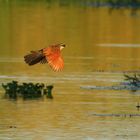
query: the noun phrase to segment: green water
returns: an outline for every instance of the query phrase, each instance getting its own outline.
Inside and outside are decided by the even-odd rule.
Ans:
[[[53,93],[54,99],[51,100],[44,98],[37,100],[27,100],[19,99],[15,101],[3,98],[4,90],[0,87],[0,139],[5,140],[9,139],[14,140],[49,140],[105,140],[116,140],[120,139],[139,140],[140,117],[102,117],[92,115],[95,113],[103,114],[104,113],[112,114],[110,113],[134,114],[139,112],[135,107],[140,100],[138,92],[134,94],[129,91],[95,90],[89,90],[81,89],[80,86],[87,86],[92,85],[105,86],[117,84],[123,81],[123,72],[128,72],[139,71],[140,55],[139,57],[140,45],[140,13],[138,10],[134,15],[130,9],[126,9],[114,10],[107,8],[80,7],[76,5],[66,6],[60,6],[57,2],[49,5],[47,3],[38,1],[37,3],[30,1],[19,2],[15,1],[9,3],[8,0],[0,3],[0,83],[5,83],[14,80],[21,82],[41,82],[54,85]],[[57,73],[52,71],[49,66],[40,64],[30,67],[24,63],[23,56],[31,50],[37,50],[49,45],[50,44],[64,42],[67,46],[63,51],[63,56],[65,63],[64,71]]]

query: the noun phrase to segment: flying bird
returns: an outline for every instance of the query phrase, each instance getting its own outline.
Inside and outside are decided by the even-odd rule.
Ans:
[[[61,51],[65,46],[65,44],[56,44],[54,45],[50,45],[49,47],[41,49],[41,50],[36,51],[32,51],[28,54],[24,56],[24,60],[27,64],[31,66],[36,64],[39,63],[43,64],[48,63],[53,70],[56,71],[60,71],[62,70],[64,66],[64,62],[62,57],[61,55]]]

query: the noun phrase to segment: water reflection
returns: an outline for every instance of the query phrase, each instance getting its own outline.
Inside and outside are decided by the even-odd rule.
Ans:
[[[100,113],[138,113],[135,107],[137,102],[139,101],[139,94],[135,95],[131,94],[127,91],[110,91],[86,90],[80,89],[80,85],[96,85],[100,86],[111,85],[122,81],[123,71],[139,71],[139,41],[140,33],[139,28],[140,20],[139,16],[131,16],[131,11],[127,9],[114,10],[111,15],[108,8],[102,8],[71,6],[61,6],[56,3],[50,6],[43,2],[14,1],[9,3],[1,3],[0,8],[0,63],[0,83],[8,82],[14,80],[21,82],[42,82],[48,84],[54,84],[54,89],[53,93],[54,97],[53,101],[45,99],[37,100],[30,100],[26,101],[22,100],[12,101],[0,99],[0,139],[47,139],[104,139],[139,139],[139,117],[125,118],[122,117],[116,118],[96,117],[89,114]],[[52,72],[48,65],[38,65],[30,67],[24,64],[23,57],[29,50],[36,50],[53,43],[57,43],[58,42],[65,42],[68,46],[63,52],[65,63],[65,67],[63,72],[58,73]],[[4,94],[2,88],[0,91],[1,95]],[[63,5],[67,5],[67,2],[63,1]],[[16,128],[10,128],[10,126],[16,126]],[[139,10],[137,14],[139,15]]]
[[[101,58],[105,59],[111,56],[114,57],[124,58],[133,57],[139,57],[136,53],[138,49],[136,48],[119,49],[115,48],[110,49],[101,47],[96,47],[97,44],[107,44],[111,43],[126,44],[133,44],[139,43],[139,31],[138,26],[134,26],[139,24],[139,18],[135,19],[128,16],[130,11],[128,10],[124,10],[124,15],[118,12],[114,12],[111,16],[108,13],[108,9],[101,9],[89,8],[87,9],[70,7],[68,11],[67,8],[60,8],[57,6],[52,7],[49,9],[44,5],[40,3],[40,5],[35,5],[17,6],[16,4],[12,4],[7,7],[7,5],[3,8],[1,8],[1,31],[5,34],[1,34],[2,46],[1,57],[9,56],[14,57],[19,57],[20,60],[24,54],[30,49],[39,49],[55,42],[65,42],[69,47],[65,50],[64,55],[66,57],[94,57],[96,60]],[[105,69],[104,63],[100,63],[101,67],[100,69]],[[136,69],[139,69],[137,62],[134,63]],[[131,65],[131,62],[127,62],[128,65]],[[107,61],[106,65],[111,62]],[[97,70],[99,65],[96,65]],[[119,68],[124,70],[124,67]],[[125,54],[121,53],[125,51]],[[92,64],[95,64],[94,60]]]

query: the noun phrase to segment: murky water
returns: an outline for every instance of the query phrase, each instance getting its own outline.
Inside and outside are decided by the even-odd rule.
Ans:
[[[121,139],[138,140],[140,136],[139,132],[140,126],[140,117],[136,116],[130,117],[101,116],[99,115],[95,116],[94,114],[139,114],[139,111],[135,108],[140,99],[139,94],[134,94],[129,91],[95,90],[88,90],[79,88],[82,86],[86,86],[99,85],[97,86],[113,85],[123,81],[123,72],[139,71],[140,67],[140,58],[139,54],[140,48],[140,12],[138,11],[134,14],[128,9],[113,10],[106,8],[81,7],[76,5],[65,6],[54,3],[49,5],[44,2],[20,2],[14,1],[9,3],[8,0],[0,3],[0,83],[5,83],[14,80],[21,82],[43,82],[47,84],[54,84],[53,94],[54,98],[52,101],[45,98],[37,100],[25,100],[19,99],[15,101],[3,98],[4,90],[0,88],[1,97],[0,102],[0,139],[3,140],[53,140],[109,140]],[[65,62],[65,67],[63,71],[59,73],[54,72],[46,65],[38,65],[30,67],[25,64],[23,60],[24,55],[31,50],[37,50],[49,44],[63,42],[67,44],[67,48],[63,51],[63,55]]]

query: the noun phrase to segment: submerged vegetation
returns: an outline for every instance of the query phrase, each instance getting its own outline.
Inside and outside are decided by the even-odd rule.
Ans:
[[[125,79],[123,80],[127,81],[127,85],[133,87],[136,91],[136,89],[140,89],[140,74],[133,74],[132,76],[124,74]]]
[[[23,97],[24,99],[37,98],[41,97],[45,95],[46,95],[47,98],[53,98],[52,93],[53,86],[51,85],[45,86],[45,84],[41,83],[35,83],[37,84],[31,83],[24,83],[20,84],[16,81],[12,81],[12,82],[6,84],[2,84],[3,89],[4,87],[6,97],[10,98],[15,99],[18,97]]]
[[[92,86],[82,86],[80,87],[84,89],[88,89],[103,90],[129,90],[133,92],[137,92],[135,91],[140,90],[140,74],[134,74],[132,75],[124,74],[124,81],[118,84],[119,85],[107,86],[94,86],[96,85]]]

